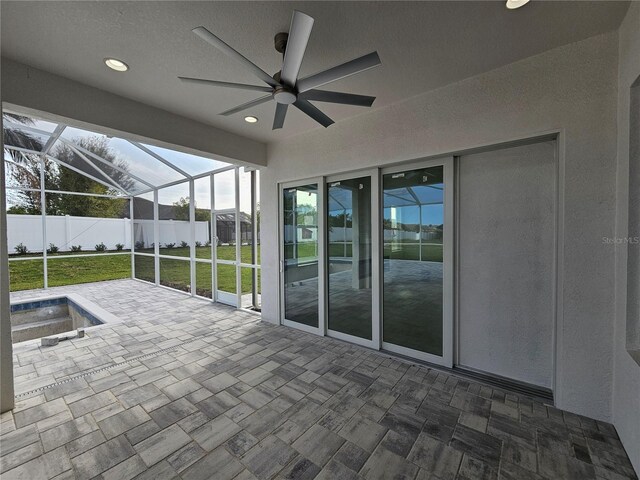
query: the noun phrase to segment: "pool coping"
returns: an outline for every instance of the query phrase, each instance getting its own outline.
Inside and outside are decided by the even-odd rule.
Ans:
[[[89,331],[106,326],[112,326],[118,324],[123,323],[122,319],[104,309],[96,303],[76,293],[63,293],[44,295],[22,299],[11,302],[11,306],[40,302],[44,302],[57,299],[64,298],[76,306],[90,314],[103,324],[82,327],[85,331]],[[42,340],[38,338],[15,343],[14,345],[23,345],[29,342],[34,342],[38,343]],[[68,332],[63,332],[52,336],[62,337],[76,330],[71,330]]]

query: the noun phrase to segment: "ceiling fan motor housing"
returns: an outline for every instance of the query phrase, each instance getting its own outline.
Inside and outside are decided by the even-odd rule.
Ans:
[[[274,100],[278,103],[287,105],[292,104],[297,100],[297,96],[294,90],[288,87],[283,85],[284,86],[279,86],[274,89],[273,96]]]
[[[288,33],[284,32],[279,32],[281,33],[276,34],[274,38],[275,50],[284,55],[286,49],[288,38]]]

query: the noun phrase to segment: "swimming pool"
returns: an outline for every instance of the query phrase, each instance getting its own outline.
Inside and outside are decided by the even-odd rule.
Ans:
[[[16,301],[11,304],[12,343],[18,343],[73,331],[82,328],[92,328],[108,323],[114,323],[120,320],[94,303],[84,298],[74,294],[56,296]]]

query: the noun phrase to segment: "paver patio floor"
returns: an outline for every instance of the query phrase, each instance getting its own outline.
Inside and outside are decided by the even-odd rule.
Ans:
[[[637,478],[612,425],[565,412],[524,397],[353,345],[262,322],[258,316],[131,280],[125,280],[51,289],[46,294],[73,292],[82,295],[123,319],[123,323],[89,330],[84,338],[62,342],[54,347],[41,347],[35,342],[14,345],[17,408],[1,416],[0,469],[3,480],[14,478],[191,479],[350,478],[465,479],[608,479]],[[42,290],[12,294],[12,299],[42,296]]]

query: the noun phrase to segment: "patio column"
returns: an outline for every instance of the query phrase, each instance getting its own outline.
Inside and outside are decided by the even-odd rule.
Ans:
[[[7,236],[6,198],[4,162],[0,162],[0,412],[11,410],[14,406],[14,396],[11,329],[9,283],[9,270]]]

